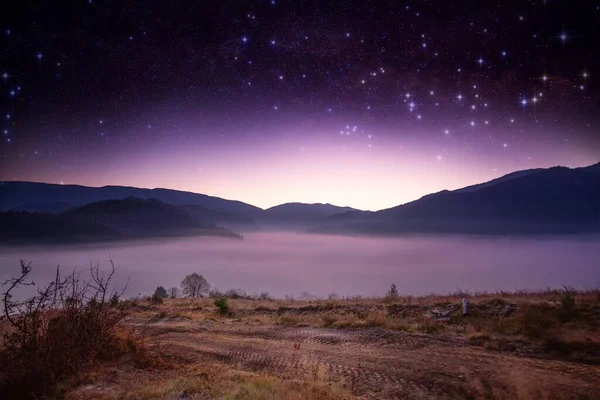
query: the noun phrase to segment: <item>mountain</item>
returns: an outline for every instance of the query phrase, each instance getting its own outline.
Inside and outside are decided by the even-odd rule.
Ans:
[[[237,231],[244,231],[244,232],[261,230],[260,228],[252,218],[248,216],[239,214],[213,210],[205,207],[192,205],[179,206],[179,208],[193,218],[203,223],[214,223],[222,226],[226,226]],[[262,210],[255,213],[253,214],[259,214]]]
[[[532,169],[514,172],[492,180],[488,182],[473,185],[460,189],[453,191],[456,192],[472,192],[481,189],[485,187],[492,186],[501,182],[502,182],[518,178],[537,172],[544,170],[540,168],[541,169]]]
[[[299,230],[304,231],[309,228],[319,224],[322,219],[338,214],[356,210],[349,207],[342,207],[329,204],[325,204],[317,203],[313,204],[299,203],[286,203],[265,210],[261,213],[254,216],[254,218],[259,224],[268,228]]]
[[[312,204],[300,203],[286,203],[266,209],[262,215],[263,218],[278,219],[314,219],[327,217],[332,215],[357,210],[349,207],[342,207],[329,204],[317,203]]]
[[[12,211],[8,212],[0,212],[0,244],[53,242],[51,243],[99,241],[119,237],[119,233],[103,225],[67,218],[64,215],[44,213],[31,213],[23,211]]]
[[[144,199],[129,197],[122,200],[107,200],[88,204],[59,214],[16,212],[0,212],[0,239],[4,242],[80,242],[140,238],[191,235],[205,235],[235,237],[240,236],[227,229],[219,227],[212,223],[202,223],[191,217],[183,210],[155,199]]]
[[[578,168],[578,170],[580,170],[588,172],[596,173],[600,174],[600,163],[599,163],[586,167]]]
[[[548,169],[520,171],[486,183],[452,191],[444,191],[426,196],[410,203],[373,213],[348,213],[335,218],[329,217],[314,231],[322,232],[382,234],[407,233],[428,233],[527,234],[600,232],[600,174],[584,169],[568,169],[561,166]]]
[[[131,187],[117,186],[89,187],[77,185],[63,185],[27,182],[14,182],[6,181],[0,183],[0,211],[17,210],[36,212],[60,212],[90,203],[106,200],[118,200],[133,197],[144,199],[152,198],[173,205],[190,205],[201,206],[216,211],[249,216],[254,213],[262,211],[262,209],[239,201],[227,200],[202,194],[166,189],[146,189]]]
[[[203,224],[221,225],[243,231],[254,231],[262,229],[259,225],[284,226],[296,229],[304,229],[319,219],[341,212],[354,210],[348,207],[339,207],[328,204],[309,204],[293,203],[285,204],[266,210],[238,201],[228,200],[195,193],[164,189],[146,189],[118,186],[90,187],[75,185],[62,185],[26,182],[0,182],[0,211],[21,211],[49,213],[62,213],[87,204],[111,200],[121,200],[132,197],[143,199],[154,199],[170,205],[179,207],[188,217]]]

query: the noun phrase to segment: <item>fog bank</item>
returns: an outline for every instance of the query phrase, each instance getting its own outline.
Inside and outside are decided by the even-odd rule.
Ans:
[[[127,295],[150,294],[158,284],[165,287],[178,286],[184,276],[192,272],[203,274],[214,287],[222,290],[240,288],[249,293],[268,292],[274,296],[297,295],[304,292],[319,296],[335,293],[342,295],[383,295],[391,283],[396,283],[400,292],[408,294],[445,293],[458,289],[483,291],[531,289],[569,285],[582,289],[600,286],[600,267],[597,262],[600,238],[526,238],[430,237],[368,238],[314,235],[300,235],[292,233],[250,233],[242,241],[202,237],[166,240],[80,246],[26,247],[0,247],[0,276],[2,280],[19,272],[19,259],[32,262],[34,281],[42,285],[53,279],[57,264],[65,272],[89,267],[90,260],[104,263],[111,254],[120,268],[117,279],[122,286],[130,278]]]

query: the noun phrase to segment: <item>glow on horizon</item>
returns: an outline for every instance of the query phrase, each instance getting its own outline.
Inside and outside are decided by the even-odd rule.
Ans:
[[[393,207],[442,190],[451,190],[490,180],[515,170],[560,165],[575,167],[593,164],[598,161],[593,152],[550,150],[532,159],[524,156],[527,146],[512,146],[508,149],[499,144],[497,153],[478,157],[454,152],[451,148],[443,151],[433,143],[406,140],[404,145],[383,140],[379,142],[367,136],[369,139],[344,142],[326,139],[315,140],[293,138],[264,145],[238,143],[214,146],[201,146],[197,144],[155,145],[139,148],[132,157],[117,157],[113,160],[86,160],[86,171],[74,169],[63,170],[47,165],[22,171],[16,176],[10,177],[0,174],[0,180],[24,180],[92,186],[114,185],[147,188],[164,188],[194,192],[244,202],[264,209],[287,202],[326,203],[373,211]],[[507,151],[515,153],[515,160],[506,163]]]

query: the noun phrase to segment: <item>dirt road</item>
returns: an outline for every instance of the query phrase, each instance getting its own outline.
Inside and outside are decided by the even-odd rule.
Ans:
[[[399,332],[373,328],[358,330],[350,330],[304,327],[256,326],[233,322],[210,321],[160,322],[145,325],[152,344],[160,343],[163,352],[184,363],[222,364],[235,369],[266,373],[282,378],[317,379],[338,383],[357,395],[372,399],[444,399],[467,398],[588,399],[600,399],[600,367],[589,365],[537,358],[510,353],[487,350],[473,345],[465,338],[445,335],[441,336]]]

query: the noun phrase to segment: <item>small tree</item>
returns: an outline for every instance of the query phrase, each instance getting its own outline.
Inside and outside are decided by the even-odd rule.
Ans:
[[[162,286],[158,286],[155,291],[153,296],[163,298],[163,299],[168,297],[168,295],[167,290],[163,287]]]
[[[170,298],[174,299],[180,296],[180,292],[181,293],[180,289],[176,287],[173,287],[169,289],[168,292]]]
[[[187,275],[183,280],[181,284],[182,294],[185,296],[194,298],[199,297],[207,293],[210,289],[210,285],[206,279],[203,276],[196,273],[192,273],[194,274]]]
[[[224,315],[228,314],[230,310],[229,309],[228,299],[225,297],[219,297],[214,300],[214,305],[219,309],[219,313],[220,315]]]
[[[399,294],[397,289],[396,284],[392,284],[387,294],[387,296],[388,298],[393,299],[397,298]]]

